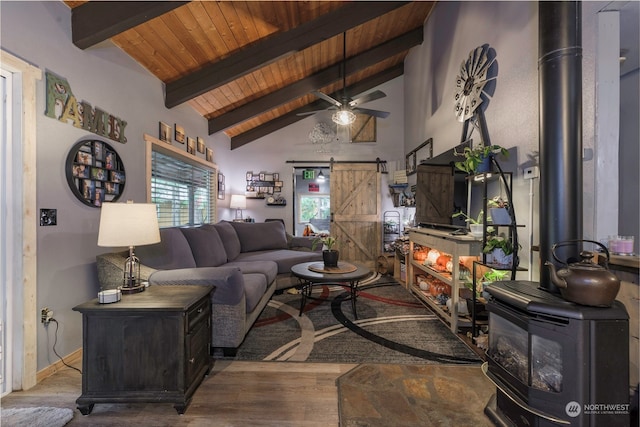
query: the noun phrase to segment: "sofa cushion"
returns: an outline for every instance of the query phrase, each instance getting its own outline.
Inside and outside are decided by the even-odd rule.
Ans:
[[[241,244],[241,252],[247,252],[278,249],[285,249],[288,247],[285,229],[283,223],[276,221],[261,223],[254,223],[234,222],[230,223],[235,229]]]
[[[246,305],[246,312],[249,313],[253,311],[264,296],[267,289],[267,282],[265,276],[262,274],[243,274]]]
[[[322,261],[322,252],[311,252],[288,250],[283,250],[261,251],[242,253],[238,257],[233,264],[237,266],[243,263],[252,263],[258,261],[274,261],[278,266],[278,274],[290,273],[291,267],[299,263],[318,261]]]
[[[213,304],[231,305],[238,304],[242,299],[244,288],[244,277],[239,269],[235,267],[207,267],[203,268],[194,268],[156,271],[149,276],[150,285],[190,285],[215,286],[211,300]]]
[[[187,240],[179,228],[165,228],[160,230],[161,243],[136,247],[135,252],[141,263],[156,269],[174,269],[191,268],[196,267],[196,263],[193,257],[191,249]]]
[[[276,278],[278,273],[278,264],[273,261],[267,261],[255,260],[250,262],[238,261],[236,260],[225,264],[225,267],[235,267],[239,268],[243,274],[249,274],[256,273],[263,274],[267,280],[267,284],[271,284]]]
[[[216,229],[221,239],[226,251],[227,257],[227,261],[232,261],[240,254],[241,250],[241,246],[240,241],[236,232],[234,228],[230,222],[222,221],[216,224],[211,224],[203,226],[204,228],[211,227]]]
[[[227,254],[222,241],[216,229],[212,227],[205,228],[203,227],[196,227],[192,228],[180,228],[187,240],[191,249],[197,267],[214,267],[219,266],[227,262]]]

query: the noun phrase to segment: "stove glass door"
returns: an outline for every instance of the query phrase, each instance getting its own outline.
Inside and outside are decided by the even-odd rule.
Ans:
[[[562,346],[557,342],[532,333],[531,344],[531,357],[532,361],[531,368],[531,372],[532,386],[539,390],[558,393],[562,391],[563,379]]]
[[[514,324],[501,316],[491,313],[489,320],[489,356],[496,362],[525,385],[529,386],[529,339],[527,330]]]

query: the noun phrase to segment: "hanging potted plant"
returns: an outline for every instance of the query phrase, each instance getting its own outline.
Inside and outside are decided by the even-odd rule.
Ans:
[[[312,250],[316,250],[315,249],[319,243],[323,245],[323,259],[325,267],[338,267],[339,251],[333,249],[334,245],[338,242],[335,238],[329,235],[325,235],[314,239],[312,246]]]
[[[474,174],[490,172],[491,168],[491,157],[497,154],[501,154],[508,158],[508,151],[504,148],[498,145],[482,145],[475,148],[465,147],[462,155],[464,155],[465,159],[454,163],[456,168],[469,174]]]
[[[508,210],[510,204],[500,196],[497,196],[487,201],[487,207],[488,207],[493,224],[508,225],[512,223],[511,217]]]
[[[510,240],[500,236],[493,236],[487,240],[482,252],[492,255],[493,259],[492,263],[497,265],[506,266],[510,266],[513,261],[513,246]]]

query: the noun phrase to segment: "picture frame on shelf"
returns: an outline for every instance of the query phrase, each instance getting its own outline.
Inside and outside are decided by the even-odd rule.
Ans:
[[[109,170],[113,169],[117,166],[115,165],[116,159],[116,155],[113,151],[107,150],[106,149],[105,160],[105,168]]]
[[[197,151],[200,153],[205,154],[205,146],[204,139],[201,137],[197,137],[196,142],[197,140]]]
[[[82,151],[78,151],[77,153],[77,157],[76,162],[81,164],[88,165],[92,165],[93,163],[93,157],[91,153],[89,153]]]
[[[222,173],[218,173],[218,191],[217,198],[221,200],[225,199],[225,177]]]
[[[176,124],[174,125],[175,131],[174,138],[178,143],[185,144],[186,140],[186,137],[184,129],[181,125]]]
[[[196,143],[195,139],[191,137],[187,137],[187,142],[186,149],[189,154],[195,155],[196,153]]]
[[[106,182],[105,185],[105,190],[106,194],[110,194],[115,195],[119,194],[119,184],[111,182]]]
[[[213,150],[210,148],[206,147],[206,160],[210,162],[213,162]]]
[[[117,171],[110,171],[110,180],[113,182],[118,183],[122,183],[125,181],[125,177],[124,173]]]
[[[97,167],[92,167],[91,170],[91,179],[95,181],[106,181],[108,173],[106,169],[101,168]]]
[[[170,144],[171,142],[171,130],[172,132],[171,126],[161,121],[159,123],[159,139],[162,141]]]
[[[105,157],[105,152],[104,143],[103,143],[99,141],[94,141],[93,146],[93,154],[96,161],[103,161]]]
[[[89,178],[89,176],[90,168],[83,164],[76,164],[78,165],[73,165],[72,169],[72,173],[73,177],[82,178]]]

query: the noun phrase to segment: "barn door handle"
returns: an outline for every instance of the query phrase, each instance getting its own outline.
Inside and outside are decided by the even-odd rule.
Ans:
[[[330,214],[330,222],[334,222],[334,214],[332,211]]]

